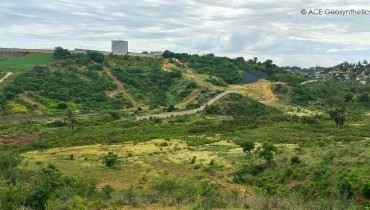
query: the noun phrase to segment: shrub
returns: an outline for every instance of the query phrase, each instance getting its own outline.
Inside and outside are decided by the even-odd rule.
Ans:
[[[196,156],[193,156],[193,157],[190,162],[190,164],[195,164],[196,160]]]
[[[319,123],[317,119],[313,117],[306,116],[302,116],[304,117],[301,117],[301,122],[302,124],[313,125],[318,125]]]
[[[291,162],[293,165],[296,164],[300,164],[301,162],[300,158],[297,156],[295,156],[291,158]]]
[[[158,145],[161,147],[166,147],[170,145],[166,142],[163,142]]]
[[[106,156],[103,156],[103,162],[107,167],[111,168],[118,163],[118,157],[115,153],[114,155],[113,152],[109,152]]]
[[[106,185],[102,188],[101,192],[103,196],[105,199],[109,199],[112,198],[113,192],[114,194],[114,190],[110,185]]]
[[[369,181],[363,183],[362,189],[362,193],[365,198],[370,199],[370,180],[367,180]]]
[[[353,194],[352,189],[352,183],[350,179],[346,176],[342,176],[339,181],[338,186],[339,193],[345,198],[351,198],[352,194]]]
[[[62,102],[60,103],[58,103],[56,107],[58,109],[64,110],[68,108],[68,105],[66,103]]]

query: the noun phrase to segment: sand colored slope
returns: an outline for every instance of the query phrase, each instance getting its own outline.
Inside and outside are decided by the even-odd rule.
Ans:
[[[246,96],[256,100],[262,103],[274,103],[278,102],[278,98],[273,94],[272,89],[272,83],[273,82],[263,79],[256,82],[248,84],[240,85],[230,85],[229,88],[231,89],[240,91],[242,94]]]

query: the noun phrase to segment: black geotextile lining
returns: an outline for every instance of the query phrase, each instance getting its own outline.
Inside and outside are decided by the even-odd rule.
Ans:
[[[267,78],[267,74],[264,73],[260,71],[245,71],[243,74],[243,83],[246,84],[255,82],[259,80],[260,79],[262,79]]]

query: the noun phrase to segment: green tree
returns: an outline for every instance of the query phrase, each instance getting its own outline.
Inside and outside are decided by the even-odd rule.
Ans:
[[[97,63],[103,63],[104,61],[104,54],[103,54],[99,52],[93,51],[89,51],[87,54],[89,58]]]
[[[337,127],[339,127],[343,125],[345,121],[346,117],[345,109],[343,108],[336,108],[333,110],[329,111],[329,114],[331,118],[335,121]]]
[[[246,140],[242,142],[241,142],[240,146],[242,147],[244,152],[249,152],[247,153],[251,154],[251,152],[255,147],[255,142],[251,140]]]
[[[65,122],[67,122],[69,128],[74,129],[76,125],[77,121],[75,115],[72,110],[67,110],[66,114],[65,115],[65,119],[64,117]]]
[[[71,57],[71,53],[67,50],[69,49],[63,49],[63,48],[59,46],[60,47],[55,47],[53,55],[56,60],[60,60],[69,58]]]
[[[267,164],[272,165],[272,161],[274,157],[274,151],[275,153],[277,152],[277,148],[271,143],[269,142],[265,142],[260,149],[260,154],[259,152],[260,157],[264,158],[265,159]]]

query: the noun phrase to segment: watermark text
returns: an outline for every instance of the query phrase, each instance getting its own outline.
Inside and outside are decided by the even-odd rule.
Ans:
[[[302,15],[327,15],[346,16],[350,16],[369,15],[370,17],[370,9],[349,9],[345,10],[341,9],[302,9],[301,12]]]

